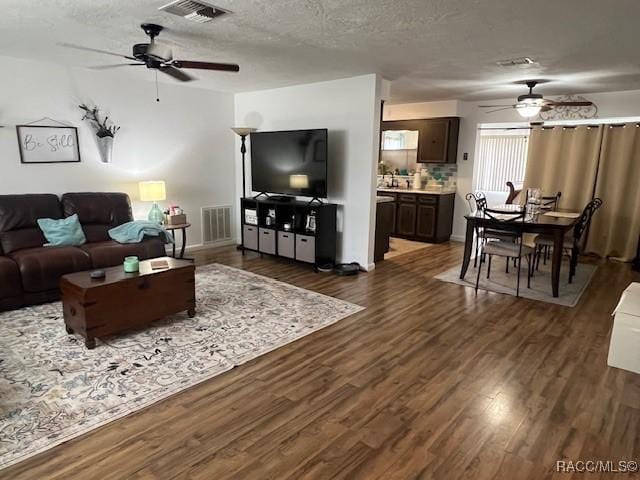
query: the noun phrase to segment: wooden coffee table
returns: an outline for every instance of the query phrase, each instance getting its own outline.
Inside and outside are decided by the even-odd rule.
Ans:
[[[157,259],[141,261],[138,273],[125,273],[122,265],[105,269],[106,275],[104,279],[95,280],[90,278],[90,271],[74,273],[62,276],[60,284],[66,330],[70,334],[77,332],[85,338],[85,346],[90,349],[95,348],[95,338],[121,332],[128,329],[142,326],[176,313],[186,311],[190,317],[195,316],[195,268],[193,262],[167,257]],[[168,268],[153,270],[150,263],[155,260],[166,260]]]

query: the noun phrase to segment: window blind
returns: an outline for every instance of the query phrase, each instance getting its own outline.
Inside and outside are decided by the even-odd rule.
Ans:
[[[528,143],[528,135],[491,134],[480,136],[478,152],[478,172],[476,189],[483,191],[504,192],[508,191],[506,182],[520,183],[524,182]]]

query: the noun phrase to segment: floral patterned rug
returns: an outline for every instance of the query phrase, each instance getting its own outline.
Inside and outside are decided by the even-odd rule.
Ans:
[[[66,334],[59,302],[0,313],[0,469],[6,467],[149,405],[338,321],[364,308],[359,306],[248,272],[217,264],[197,268],[196,276],[197,316],[190,320],[185,313],[172,316],[146,328],[98,340],[96,348],[88,351],[80,337]]]

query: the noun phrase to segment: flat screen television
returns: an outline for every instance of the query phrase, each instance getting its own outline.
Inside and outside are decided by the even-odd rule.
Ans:
[[[327,129],[262,132],[252,133],[250,138],[252,190],[260,192],[322,198],[327,198]]]

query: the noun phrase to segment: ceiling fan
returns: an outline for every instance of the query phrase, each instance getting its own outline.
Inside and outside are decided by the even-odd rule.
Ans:
[[[120,57],[136,63],[128,63],[90,67],[94,69],[107,69],[125,66],[145,66],[170,76],[182,82],[193,81],[194,77],[183,71],[183,69],[194,69],[239,72],[239,66],[235,64],[180,60],[174,59],[171,49],[165,45],[156,43],[155,39],[164,28],[158,24],[143,23],[140,28],[151,38],[149,43],[134,44],[132,48],[132,55],[127,55],[66,43],[59,43],[60,46],[110,55]]]
[[[479,108],[494,108],[484,113],[492,113],[513,108],[517,110],[520,115],[525,118],[529,118],[534,117],[541,112],[546,112],[561,107],[589,107],[593,105],[593,102],[587,101],[557,101],[546,99],[540,94],[533,93],[533,88],[541,81],[535,80],[531,80],[524,82],[530,90],[527,94],[520,95],[517,99],[517,103],[509,105],[480,105]]]

